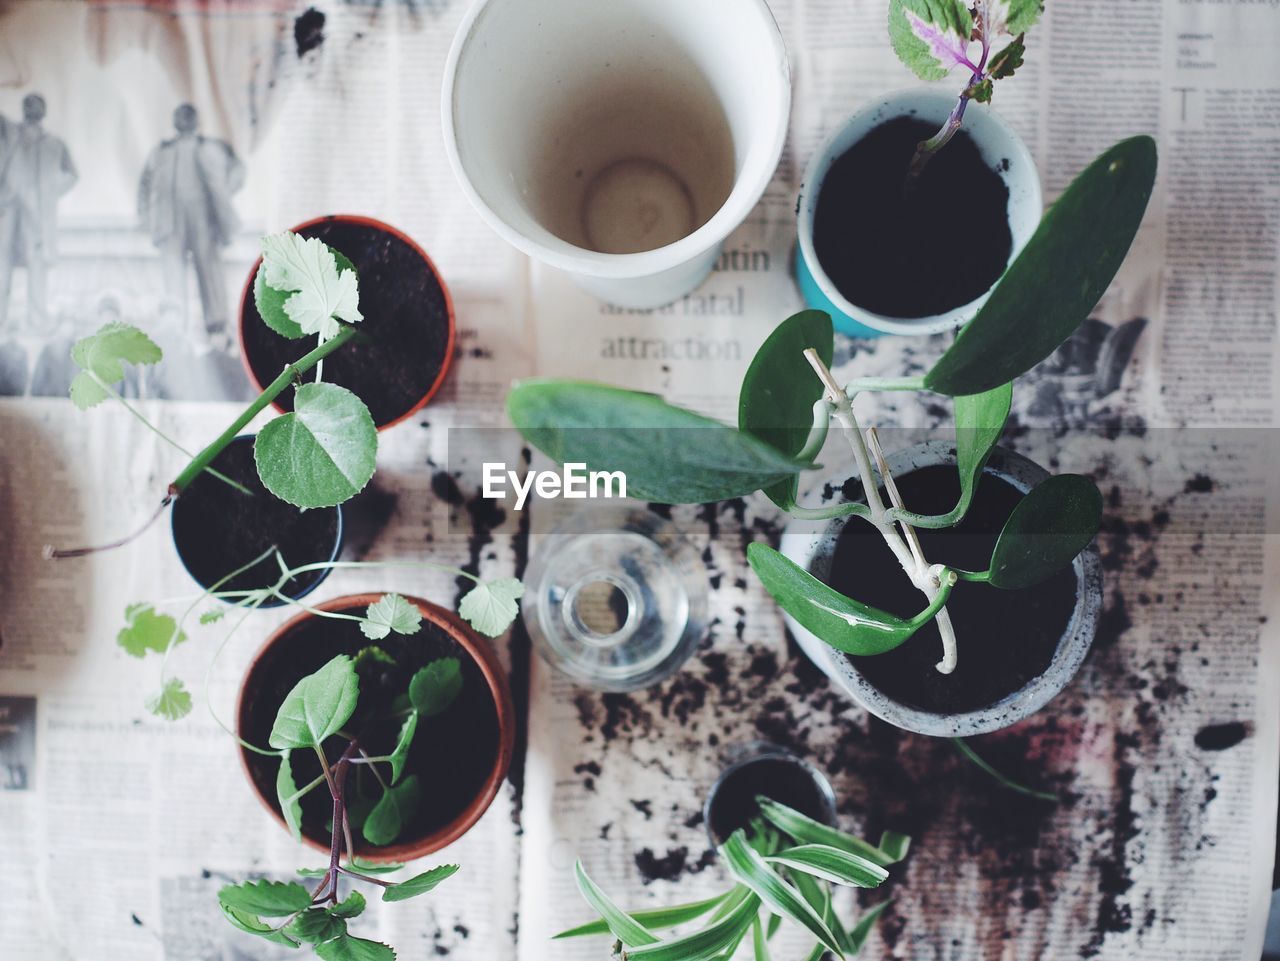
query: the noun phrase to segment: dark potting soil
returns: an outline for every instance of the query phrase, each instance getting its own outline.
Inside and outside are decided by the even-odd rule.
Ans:
[[[390,233],[369,225],[331,218],[298,231],[302,236],[317,237],[346,256],[355,265],[359,279],[360,335],[324,360],[323,379],[351,390],[364,401],[378,427],[391,422],[410,411],[431,388],[448,359],[449,319],[445,293],[435,273],[410,244]],[[258,382],[264,385],[274,379],[287,364],[297,360],[316,346],[313,336],[291,341],[270,329],[261,319],[251,294],[243,307],[242,328],[246,358]],[[278,396],[276,403],[284,410],[293,410],[293,388],[288,388]]]
[[[311,617],[283,637],[260,657],[247,681],[241,717],[241,735],[251,744],[266,746],[280,703],[299,680],[340,654],[354,655],[374,643],[395,659],[395,663],[362,670],[357,710],[345,729],[357,733],[371,756],[390,755],[397,741],[402,720],[380,719],[395,698],[407,690],[409,680],[424,664],[451,655],[461,660],[463,681],[459,696],[445,712],[419,721],[403,777],[417,774],[421,785],[421,803],[394,843],[413,841],[444,827],[462,813],[482,789],[493,768],[500,743],[496,703],[479,665],[444,631],[424,619],[420,632],[407,636],[394,634],[375,642],[365,639],[356,622]],[[303,798],[303,829],[307,836],[327,845],[333,804],[327,791],[320,787]],[[277,760],[249,754],[249,769],[257,789],[276,806]],[[364,766],[352,766],[347,788],[349,804],[362,793],[372,801],[381,795],[376,782]],[[314,754],[298,751],[291,758],[295,782],[302,786],[320,775],[320,765]],[[337,736],[325,744],[327,756],[335,760],[347,742]],[[356,850],[377,850],[355,834]],[[349,613],[364,613],[362,608],[351,608]]]
[[[332,559],[339,527],[337,507],[304,511],[275,497],[263,487],[255,466],[252,437],[234,439],[215,459],[211,466],[253,492],[249,497],[206,471],[200,474],[174,502],[172,519],[175,544],[186,567],[198,582],[207,588],[275,545],[291,568]],[[257,589],[274,585],[281,575],[276,559],[269,557],[219,587],[228,591]],[[297,597],[323,579],[328,571],[320,570],[294,577],[282,587],[285,593]]]
[[[946,605],[958,640],[958,667],[948,676],[934,668],[942,654],[941,640],[934,620],[894,651],[854,659],[859,673],[885,694],[907,705],[941,714],[982,708],[1021,688],[1048,668],[1075,607],[1077,588],[1073,569],[1069,567],[1040,583],[1020,591],[1005,591],[981,583],[959,582]],[[913,586],[873,526],[853,520],[845,526],[838,538],[828,582],[842,593],[903,617],[914,616],[924,605],[924,595]],[[966,570],[986,570],[1000,529],[1023,495],[1005,480],[987,473],[981,477],[973,503],[963,522],[955,528],[939,530],[917,529],[926,558]],[[956,468],[933,465],[894,478],[905,503],[915,513],[938,514],[952,510],[960,493]]]
[[[825,823],[830,815],[826,800],[811,775],[800,765],[783,759],[766,757],[747,763],[728,774],[716,789],[709,811],[709,829],[720,844],[736,830],[745,827],[760,813],[755,797],[763,795]]]
[[[929,317],[968,303],[986,291],[1004,271],[1012,246],[1008,217],[1008,188],[1001,176],[985,162],[971,137],[963,130],[930,160],[911,191],[904,189],[905,176],[918,143],[936,134],[937,127],[911,116],[899,116],[879,125],[835,161],[823,180],[814,219],[814,246],[820,265],[839,291],[853,304],[882,315],[903,318]]]

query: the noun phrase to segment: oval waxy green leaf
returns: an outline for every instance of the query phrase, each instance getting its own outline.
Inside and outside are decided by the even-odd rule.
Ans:
[[[308,336],[297,323],[288,316],[284,309],[284,304],[294,295],[295,291],[280,291],[266,285],[266,265],[260,262],[254,277],[253,290],[254,302],[260,317],[272,330],[289,339],[298,339]],[[330,246],[338,271],[350,270],[354,272],[355,268],[351,261],[339,251]]]
[[[658,396],[585,381],[535,379],[518,382],[508,394],[507,409],[510,419],[525,439],[558,463],[585,464],[588,471],[621,471],[625,475],[627,495],[633,498],[668,504],[712,502],[747,495],[787,479],[807,467],[756,437],[668,403]]]
[[[456,864],[447,864],[438,866],[405,881],[396,884],[385,889],[382,900],[390,902],[406,900],[429,892],[441,883],[456,874],[461,867]]]
[[[996,284],[987,302],[961,331],[950,348],[924,377],[926,388],[950,395],[978,394],[1009,382],[1041,362],[1071,335],[1099,301],[1119,269],[1142,221],[1154,183],[1157,161],[1156,143],[1146,135],[1120,142],[1103,153],[1071,183],[1046,214],[1030,241]]]
[[[993,552],[989,573],[989,584],[1004,589],[1021,589],[1035,584],[1068,565],[1093,539],[1099,527],[1103,508],[1102,497],[1093,481],[1081,475],[1064,474],[1047,478],[1028,493],[1016,506],[1002,529]]]
[[[677,926],[704,915],[722,904],[726,900],[727,894],[705,900],[662,908],[630,912],[630,916],[647,929],[655,930]],[[611,934],[611,930],[604,920],[596,920],[556,934],[552,939],[565,939],[586,936]]]
[[[363,489],[374,473],[377,447],[377,432],[367,407],[354,393],[337,385],[321,382],[304,384],[295,391],[293,412],[284,414],[265,424],[256,437],[254,447],[257,470],[264,485],[272,494],[289,503],[302,508],[319,508],[339,505]]]
[[[956,507],[949,513],[942,515],[920,515],[908,511],[892,510],[891,516],[902,519],[912,526],[933,529],[950,527],[959,523],[967,513],[983,470],[1002,433],[1011,408],[1012,384],[1007,383],[980,394],[953,397],[956,432],[956,455],[961,491]]]
[[[888,872],[882,866],[867,858],[824,844],[804,844],[780,850],[766,859],[769,863],[776,863],[839,884],[867,888],[879,887],[888,876]]]
[[[734,833],[719,849],[731,874],[748,887],[773,911],[804,927],[838,957],[844,958],[839,942],[822,919],[802,896],[768,865],[763,857],[750,847],[740,829]]]
[[[831,317],[823,311],[807,310],[793,315],[777,327],[758,350],[744,377],[739,397],[738,424],[740,430],[755,436],[788,456],[796,457],[805,447],[813,419],[813,405],[823,397],[824,387],[804,357],[804,350],[812,348],[829,368],[832,362],[834,337]],[[798,484],[798,473],[763,490],[779,508],[786,510],[795,504]]]
[[[277,749],[318,747],[344,725],[354,711],[359,692],[358,678],[351,657],[339,654],[318,670],[299,681],[281,703],[269,739],[270,746]]]
[[[643,926],[639,921],[617,906],[589,876],[580,861],[576,861],[574,870],[576,883],[584,899],[595,912],[599,914],[610,932],[626,946],[637,947],[656,943],[660,940]]]
[[[831,588],[780,553],[759,542],[748,546],[748,562],[775,601],[800,624],[830,646],[852,655],[874,655],[893,650],[913,635],[925,621],[905,620],[850,598]]]

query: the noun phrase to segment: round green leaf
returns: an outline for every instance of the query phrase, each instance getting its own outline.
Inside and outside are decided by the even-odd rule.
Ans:
[[[1157,160],[1156,143],[1146,135],[1120,142],[1102,154],[1077,177],[1046,214],[1030,241],[998,282],[987,302],[925,377],[926,388],[950,395],[978,394],[1009,382],[1041,362],[1071,335],[1099,301],[1122,264],[1142,220],[1154,184]]]
[[[778,326],[759,349],[745,375],[740,392],[738,422],[740,430],[755,436],[785,454],[794,457],[804,448],[812,424],[814,403],[823,396],[824,387],[803,356],[806,349],[814,348],[825,365],[830,366],[833,358],[833,326],[829,315],[822,311],[806,310],[793,315]],[[799,474],[794,474],[763,491],[785,511],[795,504]]]
[[[260,317],[272,330],[289,339],[300,339],[306,335],[299,325],[288,316],[284,309],[284,304],[295,293],[291,291],[279,291],[268,286],[265,281],[265,264],[260,262],[254,278],[253,289],[254,302]],[[334,256],[338,271],[349,270],[355,271],[355,267],[348,258],[335,248],[329,247]]]
[[[267,423],[258,434],[255,443],[255,459],[259,475],[265,487],[280,499],[303,508],[331,507],[344,502],[364,488],[374,473],[376,462],[377,432],[368,409],[354,393],[337,385],[320,382],[304,384],[295,391],[294,410]]]
[[[557,462],[583,464],[591,471],[623,471],[628,496],[661,503],[704,503],[744,496],[791,477],[806,467],[763,441],[695,413],[666,403],[658,396],[590,382],[552,379],[532,379],[515,384],[507,398],[508,416],[524,438]]]
[[[1092,541],[1099,527],[1102,511],[1102,498],[1093,482],[1082,475],[1066,474],[1048,478],[1027,494],[1012,512],[1000,534],[992,556],[989,583],[1003,589],[1021,589],[1035,584],[1068,565]]]

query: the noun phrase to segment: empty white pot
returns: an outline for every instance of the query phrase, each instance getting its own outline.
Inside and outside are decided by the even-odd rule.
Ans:
[[[790,78],[785,46],[765,0],[478,0],[463,20],[447,61],[443,93],[444,139],[452,166],[471,203],[503,238],[532,257],[570,273],[580,285],[603,300],[628,307],[656,307],[694,290],[710,272],[725,238],[751,211],[773,175],[786,137],[790,102]]]

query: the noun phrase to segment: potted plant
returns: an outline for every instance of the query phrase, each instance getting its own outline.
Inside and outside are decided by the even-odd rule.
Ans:
[[[1024,34],[1041,15],[1041,0],[891,0],[888,23],[891,44],[901,60],[923,80],[940,80],[962,67],[968,78],[958,98],[920,90],[892,94],[872,101],[832,133],[807,166],[798,203],[797,280],[807,305],[831,313],[839,330],[855,336],[937,333],[971,320],[1004,270],[1034,233],[1042,211],[1039,177],[1029,151],[1011,127],[990,108],[965,115],[971,102],[989,103],[995,82],[1011,75],[1023,63]],[[964,219],[942,219],[940,211],[956,210],[963,203]]]
[[[705,810],[709,835],[735,884],[712,898],[665,908],[629,911],[619,908],[592,880],[579,860],[574,867],[578,890],[599,919],[557,934],[558,939],[606,935],[614,937],[612,957],[628,961],[710,961],[732,957],[741,943],[749,939],[755,961],[769,961],[769,943],[786,920],[815,940],[808,961],[830,956],[843,959],[857,955],[888,901],[873,906],[850,926],[839,919],[833,896],[837,886],[874,889],[888,879],[887,867],[905,859],[911,838],[887,831],[876,846],[831,826],[834,814],[829,785],[807,763],[778,749],[765,748],[727,767],[709,793]],[[661,936],[656,932],[697,922],[699,926],[678,936]],[[781,795],[810,808],[806,811],[776,799]]]
[[[257,589],[275,583],[277,571],[268,548],[277,548],[292,565],[333,561],[339,550],[342,526],[338,506],[364,488],[375,471],[377,437],[374,422],[363,400],[345,387],[322,380],[323,363],[357,337],[362,317],[358,279],[349,262],[319,240],[287,232],[263,238],[263,262],[257,273],[270,323],[314,344],[281,370],[218,437],[194,455],[146,419],[113,386],[125,377],[125,364],[154,365],[162,359],[162,350],[140,329],[116,321],[74,344],[72,356],[80,370],[70,386],[71,400],[83,410],[114,399],[164,441],[191,459],[169,485],[156,510],[138,532],[103,546],[44,551],[49,558],[75,557],[120,547],[135,539],[172,504],[174,544],[187,570],[207,589],[235,569],[234,588]],[[293,392],[293,410],[267,423],[256,436],[241,435],[249,423],[287,389]],[[288,587],[296,598],[315,586],[318,575]],[[266,559],[245,570],[244,563],[266,552]],[[315,369],[314,381],[300,382]]]
[[[237,929],[295,949],[305,943],[324,961],[394,961],[392,947],[350,934],[347,923],[365,910],[366,898],[357,890],[340,897],[339,883],[344,877],[382,888],[383,901],[400,901],[426,893],[459,870],[456,864],[441,865],[399,882],[385,876],[403,866],[399,861],[429,853],[456,837],[480,816],[504,775],[513,737],[510,698],[488,652],[442,609],[390,595],[389,612],[402,640],[371,645],[337,613],[368,601],[367,597],[343,598],[288,624],[267,643],[247,675],[240,704],[242,748],[254,786],[275,799],[273,809],[294,835],[329,855],[325,867],[298,871],[305,878],[320,879],[316,886],[262,879],[227,885],[217,895],[224,914]],[[489,772],[482,777],[483,792],[445,828],[426,828],[458,791],[452,762],[470,762],[460,742],[474,739],[472,725],[487,718]],[[495,715],[505,711],[507,733],[500,739]],[[410,642],[405,635],[418,634],[426,620],[425,636]],[[482,705],[480,715],[467,705]],[[325,830],[325,845],[316,835]]]
[[[877,709],[848,678],[864,660],[885,656],[933,623],[938,636],[923,659],[932,673],[914,683],[966,688],[973,682],[955,670],[962,653],[948,603],[953,591],[987,593],[986,605],[1006,604],[1004,592],[1029,588],[1073,566],[1074,605],[1023,605],[1047,638],[1054,669],[1033,678],[1010,674],[1008,690],[987,689],[980,721],[946,708],[930,713],[930,725],[916,725],[907,713],[888,718],[901,726],[934,734],[968,735],[1008,724],[1043,704],[1067,682],[1089,644],[1098,594],[1097,565],[1079,557],[1092,541],[1101,517],[1101,498],[1089,478],[1066,474],[994,492],[1006,505],[999,511],[986,502],[996,469],[987,470],[1011,406],[1012,380],[1054,351],[1089,313],[1119,268],[1141,221],[1153,185],[1156,156],[1150,137],[1123,141],[1100,156],[1065,191],[977,315],[925,375],[836,382],[828,367],[834,350],[831,318],[818,311],[801,312],[779,326],[756,354],[743,381],[736,429],[666,403],[659,397],[585,382],[537,380],[517,384],[508,397],[508,414],[527,440],[555,459],[625,473],[631,495],[667,503],[709,502],[762,490],[799,525],[858,518],[881,543],[912,594],[912,607],[894,611],[869,593],[861,556],[857,584],[817,552],[790,558],[762,543],[749,545],[749,564],[795,624],[840,653],[849,671],[833,667],[834,654],[818,661],[856,700]],[[873,430],[862,429],[851,401],[861,391],[928,391],[953,398],[956,423],[950,491],[923,477],[920,508],[909,503],[897,480],[917,491],[916,479],[896,478]],[[856,464],[847,500],[814,505],[798,501],[800,475],[813,468],[834,417]],[[926,551],[924,540],[954,536],[977,504],[974,522],[986,527],[986,554],[972,560]],[[839,533],[822,532],[821,542],[834,549]]]
[[[387,224],[369,217],[334,215],[308,221],[292,229],[295,235],[320,241],[333,251],[340,269],[353,269],[361,281],[360,334],[344,349],[325,361],[325,381],[346,388],[363,399],[379,431],[402,421],[425,406],[441,386],[451,363],[455,340],[455,318],[450,294],[432,260],[411,238]],[[307,351],[307,341],[279,307],[285,295],[271,287],[259,263],[254,269],[242,295],[240,329],[242,356],[251,381],[261,389],[272,380],[280,369],[300,359]],[[273,398],[275,409],[286,413],[294,409],[294,392],[291,385]]]

